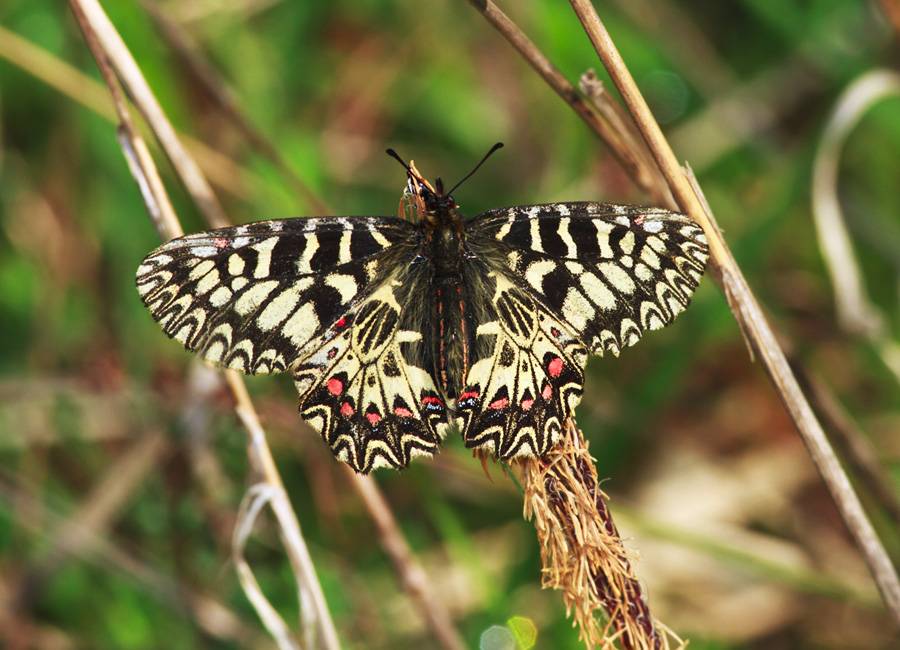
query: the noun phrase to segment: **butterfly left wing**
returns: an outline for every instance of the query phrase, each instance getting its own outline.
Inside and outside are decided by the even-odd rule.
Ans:
[[[398,219],[370,217],[349,218],[328,217],[274,220],[192,234],[169,241],[150,253],[138,269],[136,283],[141,299],[167,335],[208,361],[252,375],[285,371],[309,353],[309,349],[335,322],[381,283],[386,261],[411,238],[411,224]]]
[[[563,422],[580,400],[587,353],[614,352],[636,343],[645,330],[661,328],[685,308],[703,272],[708,252],[702,229],[687,217],[659,209],[598,203],[564,203],[495,209],[478,216],[467,225],[467,241],[474,258],[487,261],[496,280],[494,292],[482,298],[492,304],[493,314],[477,325],[480,338],[458,407],[463,423],[463,436],[468,447],[484,447],[503,459],[521,455],[541,455],[557,441]]]

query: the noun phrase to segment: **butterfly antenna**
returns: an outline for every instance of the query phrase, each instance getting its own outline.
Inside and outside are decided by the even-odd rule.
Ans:
[[[451,189],[445,194],[449,195],[453,193],[459,186],[475,173],[486,160],[495,152],[504,146],[500,141],[493,146],[469,174],[468,174]]]
[[[405,168],[408,173],[412,173],[412,172],[409,166],[391,147],[386,150],[387,155],[395,159]]]

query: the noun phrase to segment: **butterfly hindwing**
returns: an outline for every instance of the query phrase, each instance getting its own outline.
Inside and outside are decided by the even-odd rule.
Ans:
[[[324,339],[325,344],[293,370],[300,398],[300,411],[306,421],[321,433],[338,458],[363,473],[380,466],[405,467],[414,456],[435,453],[448,424],[444,401],[439,398],[432,376],[424,369],[427,341],[423,339],[422,313],[414,301],[427,289],[421,272],[414,273],[406,266],[400,268],[403,280],[391,277],[342,319]]]
[[[544,309],[526,292],[501,273],[494,273],[494,291],[490,298],[490,316],[477,325],[476,350],[482,351],[467,373],[465,387],[457,403],[465,445],[471,448],[484,448],[502,460],[518,456],[541,456],[558,442],[566,418],[581,398],[586,358],[586,349],[558,319]]]

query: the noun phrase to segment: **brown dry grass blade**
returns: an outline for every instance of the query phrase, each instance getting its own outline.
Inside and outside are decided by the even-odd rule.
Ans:
[[[182,232],[151,157],[135,128],[119,84],[120,79],[164,147],[195,201],[213,225],[226,225],[227,221],[199,168],[183,148],[125,45],[96,0],[71,0],[72,8],[111,93],[120,121],[120,139],[132,170],[144,194],[151,217],[165,240]],[[297,582],[306,645],[336,650],[341,646],[295,514],[291,507],[254,408],[241,378],[232,371],[226,371],[225,376],[237,403],[237,413],[248,431],[248,456],[261,478],[258,485],[263,485],[279,525],[279,530]],[[278,623],[279,617],[258,591],[254,591],[245,571],[240,573],[243,585],[251,585],[246,592],[280,647],[293,648],[298,646]],[[253,512],[248,511],[237,528],[252,526]],[[241,560],[242,545],[235,545],[236,562]]]
[[[607,497],[600,488],[594,461],[573,419],[569,417],[562,442],[543,457],[524,461],[525,517],[533,519],[540,543],[543,568],[543,586],[560,590],[568,613],[573,616],[587,647],[614,648],[617,641],[626,649],[660,649],[670,647],[666,630],[650,613],[642,587],[632,571],[633,557],[624,547],[606,504]],[[597,613],[605,613],[608,621],[604,627],[600,625]]]
[[[592,5],[586,0],[569,0],[639,128],[682,210],[704,227],[710,244],[710,270],[724,291],[735,318],[778,392],[807,449],[878,586],[889,612],[900,627],[900,579],[825,435],[789,366],[775,335],[707,209],[681,168],[627,68]]]

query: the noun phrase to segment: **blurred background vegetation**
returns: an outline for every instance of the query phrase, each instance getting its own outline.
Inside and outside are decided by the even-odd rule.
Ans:
[[[247,478],[245,435],[233,416],[228,393],[161,332],[141,305],[132,281],[138,264],[159,242],[119,147],[95,66],[67,5],[54,0],[5,0],[0,7],[0,605],[0,646],[12,648],[231,648],[272,646],[238,584],[229,557],[231,532]],[[896,648],[897,637],[869,578],[773,389],[749,356],[719,289],[706,278],[685,315],[616,358],[592,359],[578,414],[621,531],[641,553],[638,567],[653,612],[697,648]],[[647,201],[600,143],[467,2],[180,0],[153,5],[192,39],[247,118],[335,214],[395,214],[406,177],[383,150],[392,146],[430,178],[460,179],[496,140],[507,146],[455,194],[468,215],[497,206],[568,200]],[[898,385],[871,347],[840,331],[810,212],[811,169],[822,129],[841,92],[863,72],[898,65],[897,33],[883,12],[893,1],[599,0],[594,3],[681,159],[690,162],[745,275],[797,356],[834,392],[898,478],[900,454]],[[539,549],[515,487],[494,467],[492,483],[458,441],[449,439],[442,454],[402,472],[375,473],[407,536],[469,647],[526,618],[536,627],[538,648],[581,648],[557,594],[541,591]],[[371,521],[321,440],[300,421],[289,376],[248,380],[346,648],[436,647],[396,579]],[[234,222],[312,214],[311,205],[221,112],[140,1],[103,3],[177,129],[211,148],[203,165]],[[849,139],[840,167],[840,192],[871,293],[897,334],[900,257],[900,99],[891,97],[875,105]],[[501,5],[571,81],[599,63],[567,2],[522,0]],[[290,623],[298,619],[294,582],[273,528],[263,525],[248,552],[265,591]],[[205,227],[162,156],[156,156],[187,232]],[[896,523],[877,508],[872,516],[893,558],[900,557]],[[18,37],[41,49],[46,58],[24,49]]]

